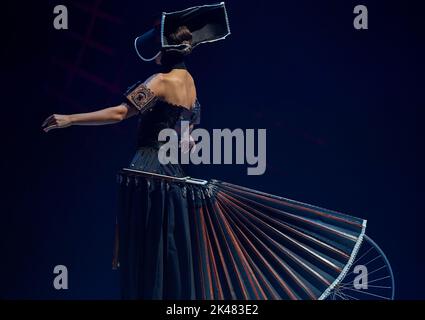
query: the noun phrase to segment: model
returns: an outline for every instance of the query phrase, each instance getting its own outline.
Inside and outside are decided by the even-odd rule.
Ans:
[[[179,128],[184,120],[190,123],[189,131],[200,122],[200,109],[195,82],[185,65],[185,58],[198,45],[225,39],[230,33],[227,13],[224,3],[189,8],[181,11],[162,14],[159,24],[135,40],[136,51],[142,60],[156,62],[162,70],[128,89],[122,104],[90,113],[49,116],[43,125],[45,131],[77,125],[99,125],[119,122],[136,115],[141,118],[137,151],[128,168],[119,171],[120,199],[120,211],[117,217],[116,250],[113,265],[120,269],[123,299],[323,299],[342,279],[353,261],[364,234],[366,221],[343,214],[216,180],[208,181],[187,178],[180,164],[163,164],[157,155],[163,143],[157,137],[163,129]],[[181,142],[179,148],[191,149],[193,140]]]

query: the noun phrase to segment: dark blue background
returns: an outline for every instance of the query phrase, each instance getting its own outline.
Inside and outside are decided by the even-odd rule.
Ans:
[[[203,104],[202,125],[207,128],[268,128],[267,170],[264,176],[246,176],[246,166],[207,166],[193,168],[192,175],[203,178],[218,178],[368,219],[368,234],[380,244],[394,267],[398,299],[425,299],[424,254],[424,106],[424,9],[419,1],[326,0],[272,1],[232,1],[227,2],[232,34],[226,41],[197,48],[187,63],[197,83],[199,101]],[[153,1],[77,0],[73,1],[18,2],[8,1],[3,3],[1,65],[2,194],[1,209],[0,298],[27,299],[119,299],[118,274],[111,270],[111,260],[116,198],[115,172],[130,161],[135,146],[136,118],[114,126],[94,127],[75,127],[46,134],[39,129],[42,122],[50,113],[86,112],[119,103],[126,87],[137,80],[147,78],[156,69],[138,59],[133,49],[133,39],[147,28],[155,13],[180,9],[204,3],[199,1]],[[353,27],[353,7],[358,4],[367,4],[369,11],[369,31],[356,31]],[[52,285],[54,265],[65,264],[69,270],[69,291],[55,291]],[[69,31],[58,31],[53,28],[53,6],[66,3],[69,11]]]

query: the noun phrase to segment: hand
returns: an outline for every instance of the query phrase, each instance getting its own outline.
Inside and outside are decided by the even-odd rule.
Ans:
[[[69,115],[62,115],[54,114],[50,116],[43,122],[42,127],[45,132],[47,132],[53,129],[65,128],[71,126],[72,123]]]

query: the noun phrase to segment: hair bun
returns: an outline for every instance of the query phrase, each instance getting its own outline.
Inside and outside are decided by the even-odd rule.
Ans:
[[[192,46],[192,34],[187,26],[179,26],[175,31],[168,36],[169,40],[170,40],[170,44],[179,46],[179,48],[168,48],[164,50],[167,54],[185,56],[189,55],[192,51],[193,47]]]
[[[168,37],[171,41],[171,43],[176,45],[183,44],[189,44],[191,45],[193,37],[191,32],[188,28],[187,26],[179,26],[175,31],[168,36]]]

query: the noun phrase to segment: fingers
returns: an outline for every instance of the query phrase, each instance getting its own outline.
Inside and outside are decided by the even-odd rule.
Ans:
[[[57,120],[54,118],[50,119],[46,124],[45,127],[52,126],[50,125],[58,124]]]
[[[49,132],[50,130],[59,128],[59,124],[56,113],[50,116],[43,122],[42,127],[45,132]]]
[[[52,124],[54,125],[47,126],[47,127],[43,129],[46,133],[50,131],[51,130],[56,129],[58,128],[58,124]]]
[[[55,128],[57,128],[59,126],[58,123],[57,123],[54,121],[49,121],[45,126],[43,129],[46,133],[47,132],[52,129]]]
[[[55,115],[51,115],[42,123],[42,127],[44,127],[46,124],[47,126],[47,124],[54,116]]]

